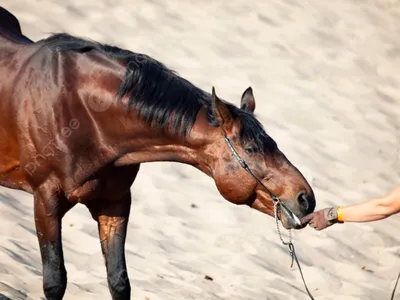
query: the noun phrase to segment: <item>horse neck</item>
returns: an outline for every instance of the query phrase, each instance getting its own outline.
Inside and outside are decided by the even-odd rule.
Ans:
[[[87,95],[106,104],[107,109],[99,114],[94,107],[86,109],[92,113],[90,119],[96,123],[93,128],[97,128],[101,141],[99,145],[105,146],[110,157],[116,166],[130,165],[147,162],[166,161],[172,161],[192,165],[203,171],[206,161],[201,150],[207,142],[206,132],[213,129],[207,125],[205,108],[200,109],[189,135],[185,138],[169,132],[168,129],[161,131],[145,124],[135,112],[135,108],[128,105],[128,95],[124,96],[119,103],[115,103],[115,91],[121,86],[121,77],[125,72],[125,66],[112,60],[101,54],[95,53],[79,57],[79,64],[82,69],[88,70],[80,82],[85,82],[85,77],[96,77],[98,73],[105,77],[100,79],[101,85],[92,80],[86,85]],[[90,99],[83,99],[82,103],[91,104]],[[93,87],[94,83],[98,87]]]
[[[140,120],[135,119],[132,123],[134,125],[132,129],[132,138],[127,147],[123,147],[123,153],[115,163],[118,166],[147,162],[166,161],[184,163],[195,167],[209,175],[206,156],[202,149],[208,144],[206,134],[202,123],[206,123],[204,110],[200,110],[197,118],[201,121],[196,121],[189,135],[185,138],[179,138],[175,135],[167,132],[161,133],[151,128],[147,128],[140,124]]]

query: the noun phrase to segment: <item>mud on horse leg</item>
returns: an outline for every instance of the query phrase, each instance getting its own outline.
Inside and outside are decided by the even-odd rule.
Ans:
[[[125,243],[129,218],[131,202],[131,192],[128,190],[123,197],[117,200],[96,199],[92,204],[88,206],[93,218],[97,221],[102,251],[105,261],[107,272],[107,277],[109,289],[113,300],[129,300],[131,297],[131,288],[126,266],[125,251]]]
[[[59,193],[43,189],[35,191],[34,196],[34,210],[36,230],[42,259],[43,277],[43,289],[46,299],[53,300],[60,300],[63,298],[67,284],[67,273],[65,267],[62,247],[61,226],[62,218],[67,211],[73,206],[67,202],[65,197]]]

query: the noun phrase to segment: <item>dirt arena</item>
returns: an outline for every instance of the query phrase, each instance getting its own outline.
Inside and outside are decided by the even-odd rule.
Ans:
[[[219,96],[238,105],[243,91],[252,85],[257,102],[256,113],[268,132],[291,161],[308,179],[315,191],[318,209],[333,205],[346,205],[384,194],[400,182],[400,0],[342,0],[332,1],[310,0],[229,1],[89,0],[44,1],[2,0],[0,5],[14,13],[20,20],[23,33],[35,41],[53,33],[64,32],[115,45],[155,57],[201,88],[210,91],[213,84]],[[151,163],[143,165],[136,181],[132,187],[133,201],[126,247],[128,269],[132,287],[132,300],[218,300],[294,300],[307,299],[297,267],[290,268],[291,257],[278,238],[274,219],[245,207],[233,206],[220,196],[212,180],[192,167],[171,163]],[[294,241],[307,283],[316,300],[389,300],[400,265],[400,215],[376,223],[338,225],[321,232],[308,228],[294,233]],[[43,299],[40,256],[34,227],[32,195],[0,187],[0,293],[12,299]],[[96,226],[85,207],[80,204],[64,217],[63,230],[64,252],[68,277],[66,300],[110,299]]]

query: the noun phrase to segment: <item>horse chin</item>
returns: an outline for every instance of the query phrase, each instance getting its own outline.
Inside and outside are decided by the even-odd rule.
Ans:
[[[278,214],[280,220],[283,227],[288,230],[292,229],[297,230],[303,229],[307,225],[305,224],[300,225],[296,223],[293,219],[289,218],[287,218],[283,213],[282,215],[280,211]]]
[[[288,230],[293,229],[292,225],[293,226],[294,224],[287,219],[286,216],[282,215],[280,211],[278,214],[278,216],[280,221],[283,227]]]
[[[307,225],[305,224],[300,225],[296,223],[296,222],[291,216],[290,218],[290,214],[286,215],[284,212],[283,214],[281,208],[277,213],[277,217],[280,222],[285,229],[295,229],[295,230],[304,228]],[[275,217],[273,208],[269,209],[260,198],[256,198],[252,203],[251,201],[251,207],[260,211],[272,217]]]

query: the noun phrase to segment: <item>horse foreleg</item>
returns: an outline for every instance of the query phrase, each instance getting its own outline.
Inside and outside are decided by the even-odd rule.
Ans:
[[[35,223],[42,261],[43,275],[43,289],[46,299],[59,300],[63,298],[67,284],[67,273],[64,264],[64,260],[62,247],[61,228],[61,220],[64,214],[72,207],[62,195],[36,191],[34,194],[34,207]]]
[[[126,266],[125,251],[125,243],[131,203],[131,195],[129,190],[123,197],[118,200],[101,200],[93,201],[88,206],[93,218],[97,221],[102,252],[105,260],[108,284],[111,295],[113,300],[129,300],[131,295],[131,288]]]

